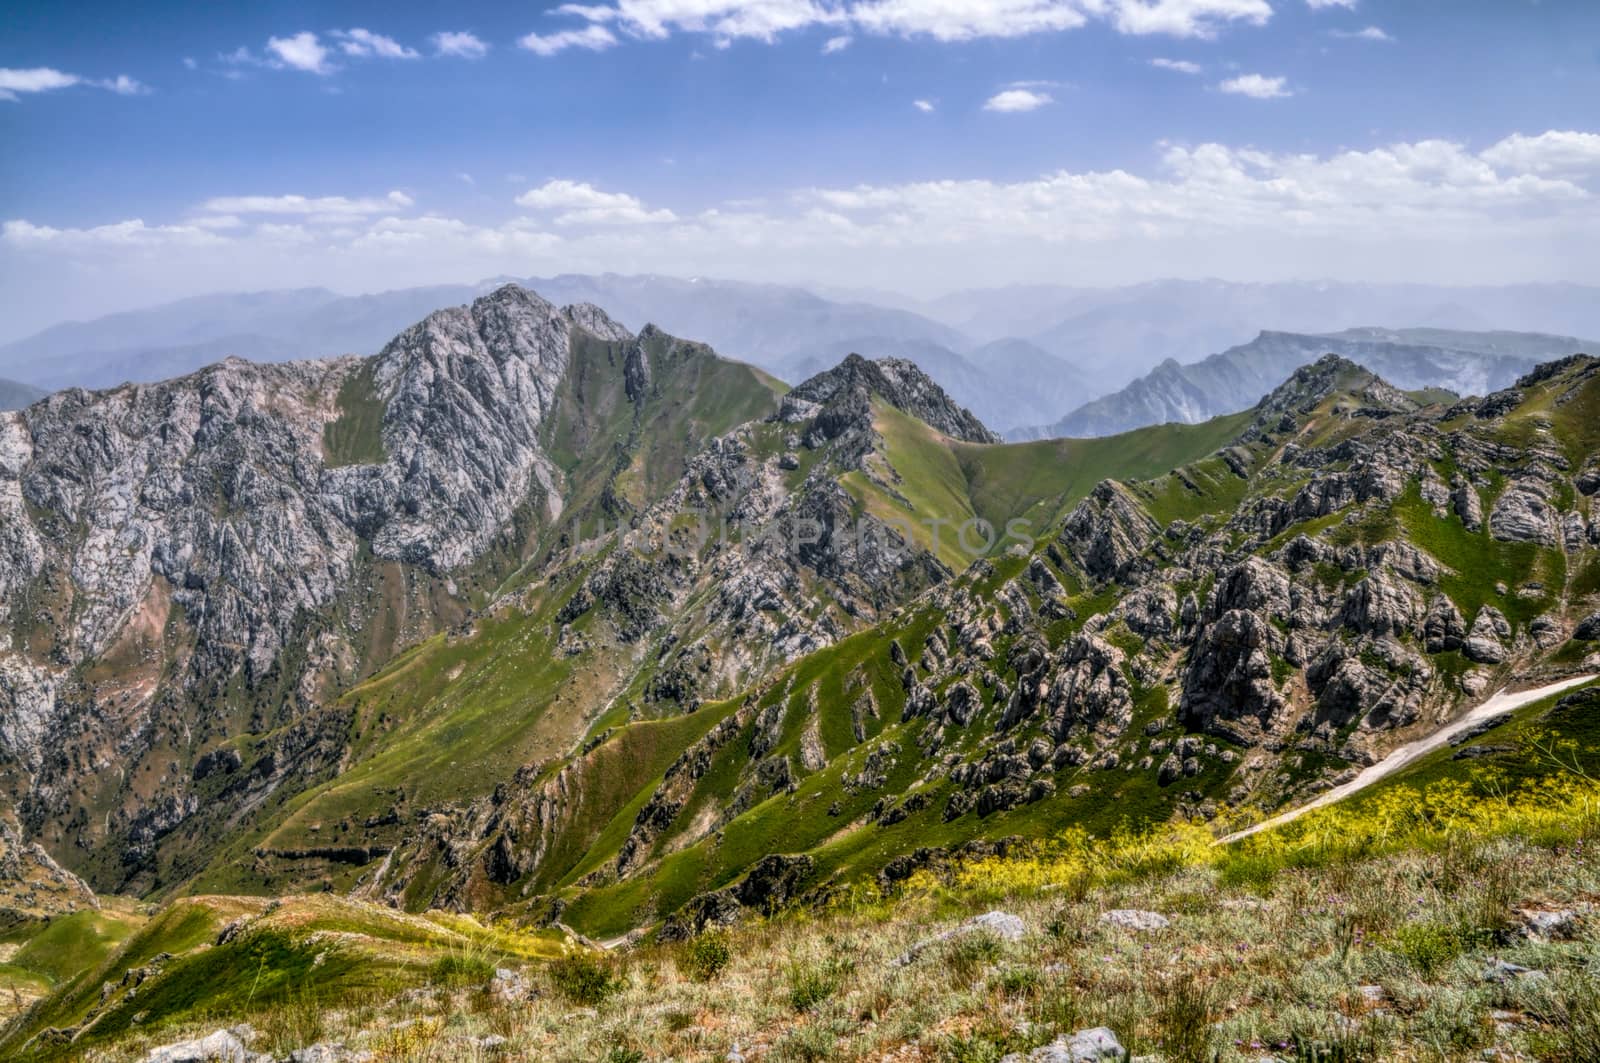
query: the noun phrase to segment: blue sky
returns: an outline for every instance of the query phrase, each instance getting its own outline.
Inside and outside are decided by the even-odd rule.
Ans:
[[[1445,281],[1592,280],[1600,177],[1600,3],[1567,0],[597,0],[592,4],[50,4],[12,0],[0,17],[0,332],[13,335],[53,321],[208,290],[320,284],[348,291],[510,274],[616,269],[882,287],[920,292],[1014,281],[1114,283],[1171,275]]]

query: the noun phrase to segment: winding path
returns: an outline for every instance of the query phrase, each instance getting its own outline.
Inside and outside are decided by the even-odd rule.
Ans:
[[[1445,745],[1453,738],[1482,721],[1507,714],[1523,706],[1588,682],[1598,677],[1592,673],[1531,689],[1509,693],[1503,689],[1463,716],[1428,736],[1397,748],[1381,761],[1364,769],[1352,780],[1328,791],[1302,806],[1217,840],[1216,844],[1227,844],[1258,832],[1286,824],[1313,810],[1335,803],[1391,775],[1430,752]]]

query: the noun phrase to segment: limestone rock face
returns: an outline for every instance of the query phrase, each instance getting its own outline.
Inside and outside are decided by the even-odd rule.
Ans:
[[[1407,632],[1414,628],[1422,611],[1420,596],[1403,581],[1375,572],[1359,582],[1347,595],[1342,616],[1347,625],[1364,634],[1391,635]]]
[[[1253,739],[1274,726],[1276,715],[1285,703],[1271,681],[1272,670],[1270,653],[1282,646],[1282,635],[1258,613],[1241,609],[1228,610],[1207,627],[1194,646],[1183,684],[1182,717],[1192,726],[1250,735]]]
[[[1059,538],[1074,559],[1092,577],[1100,580],[1124,577],[1134,566],[1142,552],[1159,535],[1160,527],[1128,492],[1126,487],[1113,481],[1103,481],[1069,514]]]

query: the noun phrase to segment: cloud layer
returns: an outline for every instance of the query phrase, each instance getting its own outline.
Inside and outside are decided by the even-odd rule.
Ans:
[[[1152,261],[1166,274],[1261,277],[1322,276],[1377,280],[1493,281],[1592,277],[1591,250],[1600,235],[1600,134],[1579,130],[1510,135],[1480,150],[1438,139],[1320,155],[1263,151],[1214,143],[1164,145],[1152,170],[1061,170],[1018,181],[968,179],[800,188],[764,203],[664,204],[573,178],[550,179],[518,194],[497,223],[429,214],[405,192],[320,197],[294,194],[214,196],[177,221],[159,224],[138,218],[79,228],[15,218],[0,228],[0,259],[7,275],[65,288],[67,279],[88,277],[152,299],[211,288],[220,269],[239,287],[317,284],[344,286],[353,275],[370,287],[571,270],[649,271],[930,289],[983,277],[994,283],[1045,279],[1103,284],[1149,277]]]

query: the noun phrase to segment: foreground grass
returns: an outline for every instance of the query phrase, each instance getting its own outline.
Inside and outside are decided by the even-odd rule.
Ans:
[[[778,1060],[993,1060],[1087,1026],[1109,1025],[1133,1053],[1169,1060],[1595,1060],[1600,1050],[1600,786],[1578,774],[1556,774],[1512,789],[1487,772],[1471,779],[1392,788],[1223,848],[1205,828],[1179,825],[1097,841],[1073,834],[1030,853],[922,872],[891,893],[860,887],[823,905],[674,945],[646,945],[621,955],[571,948],[552,963],[478,950],[445,954],[411,968],[421,978],[411,989],[385,996],[372,987],[335,1004],[316,994],[317,974],[250,1017],[261,1032],[253,1048],[283,1054],[297,1042],[336,1041],[384,1060],[528,1059],[563,1060],[721,1059],[737,1044],[748,1058]],[[205,1018],[127,1034],[78,1057],[98,1060],[140,1058],[149,1046],[211,1031],[240,1018],[212,1010]],[[998,907],[1020,917],[1026,932],[1014,941],[975,931],[928,943],[975,913]],[[1114,908],[1159,911],[1171,921],[1165,929],[1132,932],[1101,919]],[[486,990],[495,965],[521,968],[530,991],[503,996]],[[1529,912],[1575,912],[1556,933],[1528,933]],[[1497,960],[1540,972],[1486,979]]]

